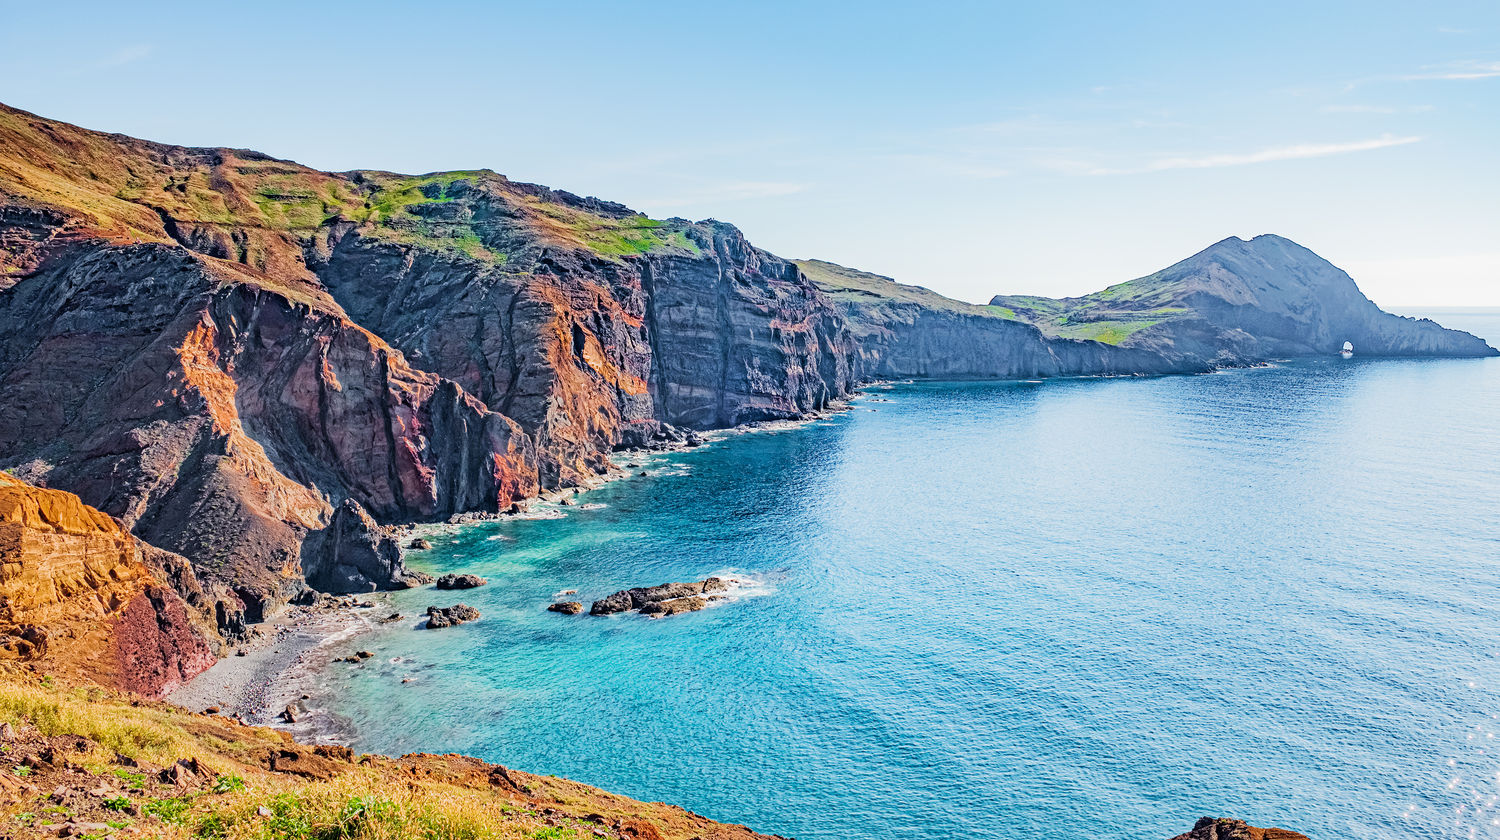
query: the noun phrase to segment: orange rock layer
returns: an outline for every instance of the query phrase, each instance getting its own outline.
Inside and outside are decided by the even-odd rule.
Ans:
[[[145,547],[110,517],[83,503],[75,494],[37,488],[0,473],[0,658],[34,661],[61,672],[80,675],[101,684],[153,696],[162,695],[209,667],[216,658],[208,640],[181,597],[157,580],[144,560]]]

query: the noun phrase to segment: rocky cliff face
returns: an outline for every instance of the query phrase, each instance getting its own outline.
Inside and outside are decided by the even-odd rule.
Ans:
[[[142,539],[192,559],[199,572],[228,590],[224,612],[232,618],[237,598],[253,619],[302,587],[302,564],[318,567],[325,559],[302,551],[307,535],[327,529],[337,501],[349,500],[387,518],[416,518],[509,504],[536,491],[531,444],[514,424],[441,378],[409,368],[399,353],[347,319],[326,295],[277,284],[272,278],[169,245],[83,243],[57,250],[42,268],[0,297],[0,320],[7,336],[0,362],[0,451],[26,456],[18,471],[36,481],[69,489],[123,521]],[[398,569],[358,582],[365,589],[402,585],[403,575]],[[318,549],[333,553],[337,542],[323,539]]]
[[[1119,347],[1099,341],[1048,336],[1042,330],[995,307],[978,306],[949,299],[924,288],[900,284],[890,278],[815,260],[804,260],[796,263],[833,303],[850,327],[854,349],[850,364],[858,379],[934,378],[938,379],[1023,378],[1082,375],[1124,375],[1208,370],[1207,365],[1185,369],[1149,350]]]
[[[129,534],[112,518],[82,503],[75,494],[33,487],[0,473],[0,658],[35,662],[109,686],[159,697],[207,668],[214,660],[214,646],[219,640],[203,610],[207,604],[190,605],[164,582],[170,561]],[[189,592],[196,585],[185,565],[177,562],[174,571]]]
[[[327,174],[245,150],[181,148],[95,132],[0,108],[0,426],[0,461],[34,482],[75,492],[150,543],[190,559],[230,634],[311,584],[340,592],[404,586],[412,581],[379,524],[504,509],[545,489],[575,485],[607,469],[610,451],[687,427],[706,428],[807,414],[848,393],[852,383],[844,323],[795,266],[752,247],[729,224],[650,220],[621,206],[509,180],[486,170],[410,177],[378,172]]]
[[[605,469],[610,449],[660,423],[710,429],[754,420],[802,416],[849,392],[846,333],[836,315],[793,265],[752,247],[738,230],[726,224],[648,221],[622,207],[508,181],[491,173],[458,174],[428,190],[435,198],[405,211],[421,210],[419,230],[475,243],[469,251],[425,249],[365,227],[332,231],[326,253],[308,261],[317,275],[353,318],[396,343],[417,366],[453,380],[492,409],[514,419],[536,442],[541,487],[570,486]],[[395,214],[393,228],[402,231],[408,221]]]

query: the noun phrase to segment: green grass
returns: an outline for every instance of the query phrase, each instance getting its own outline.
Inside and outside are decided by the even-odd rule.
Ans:
[[[927,308],[961,314],[1014,319],[1015,313],[1002,307],[982,306],[948,298],[924,287],[898,283],[889,277],[856,270],[819,260],[799,260],[794,262],[819,288],[836,301],[857,306],[892,304],[916,304]]]
[[[13,684],[0,685],[0,720],[18,726],[29,722],[45,735],[83,735],[126,757],[171,758],[185,757],[181,752],[181,731],[174,727],[161,725],[143,715],[141,719],[124,720],[99,713],[96,700],[90,692],[82,690],[63,692],[38,691],[34,688]],[[41,681],[43,688],[50,688],[50,681]]]
[[[144,815],[155,816],[167,823],[182,823],[192,804],[192,799],[188,797],[170,797],[166,798],[151,800],[143,804],[141,810]]]

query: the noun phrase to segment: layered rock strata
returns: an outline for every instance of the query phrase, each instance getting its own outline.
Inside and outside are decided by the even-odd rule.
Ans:
[[[74,494],[35,487],[0,473],[0,658],[33,663],[45,670],[80,675],[96,683],[159,697],[209,667],[215,659],[215,646],[221,642],[207,616],[204,603],[188,604],[165,580],[169,561],[181,587],[193,592],[197,582],[180,558],[168,558],[127,533],[114,519],[86,505]]]

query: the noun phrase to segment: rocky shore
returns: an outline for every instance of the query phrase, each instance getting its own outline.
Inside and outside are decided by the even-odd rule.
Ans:
[[[329,665],[330,650],[372,629],[389,611],[379,596],[322,598],[310,605],[289,607],[268,621],[263,632],[189,682],[166,695],[164,700],[191,711],[211,711],[256,725],[279,727],[316,742],[338,741],[347,727],[323,709],[290,722],[279,715],[288,706],[305,701],[317,672]]]

